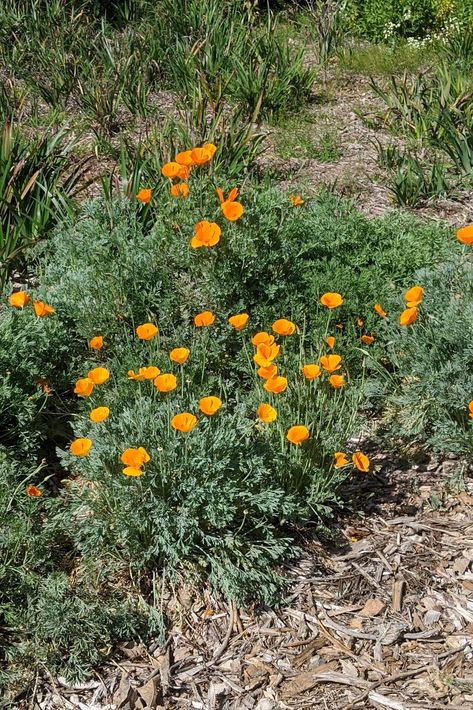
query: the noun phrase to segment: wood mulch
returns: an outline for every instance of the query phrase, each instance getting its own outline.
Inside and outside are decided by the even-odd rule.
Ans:
[[[473,709],[473,478],[467,468],[465,483],[458,492],[458,462],[453,457],[442,462],[429,459],[402,469],[379,457],[375,475],[355,479],[347,485],[347,500],[357,496],[365,501],[363,513],[340,514],[336,523],[337,543],[313,539],[305,543],[304,556],[285,570],[290,580],[287,604],[277,609],[237,608],[205,593],[184,587],[166,599],[168,626],[165,644],[131,645],[121,648],[88,684],[73,687],[63,678],[42,677],[33,696],[17,708],[84,710],[136,710],[171,708],[192,708],[204,710],[263,710],[302,708],[317,710],[360,710],[370,708],[401,710],[464,710]]]

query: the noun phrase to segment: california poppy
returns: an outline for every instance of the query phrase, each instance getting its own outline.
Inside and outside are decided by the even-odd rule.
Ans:
[[[128,375],[128,379],[136,381],[142,381],[144,380],[144,376],[138,372],[136,373],[132,370],[128,370],[127,375]]]
[[[139,339],[143,340],[148,341],[152,340],[158,333],[158,328],[152,323],[145,323],[136,327],[136,333]]]
[[[278,334],[282,336],[288,336],[293,334],[296,329],[296,325],[292,322],[286,319],[277,319],[272,325],[272,330]]]
[[[163,165],[161,171],[162,175],[171,179],[176,178],[180,176],[183,167],[187,167],[182,165],[177,162],[168,162]]]
[[[226,200],[221,189],[217,188],[217,192],[220,202],[221,209],[225,217],[230,221],[236,221],[243,215],[244,211],[243,205],[235,200],[238,195],[238,189],[233,187]]]
[[[321,369],[319,365],[315,364],[305,364],[302,369],[304,376],[307,380],[311,381],[315,379],[321,375]]]
[[[104,340],[103,336],[93,336],[89,342],[89,346],[91,349],[98,350],[102,349],[104,344]]]
[[[292,203],[294,207],[300,206],[305,203],[304,202],[304,198],[303,200],[299,195],[298,195],[293,194],[289,195],[289,198]]]
[[[196,327],[207,327],[213,324],[215,320],[215,316],[212,312],[208,311],[204,311],[194,316],[194,323]]]
[[[123,469],[123,474],[128,476],[131,477],[139,477],[143,475],[144,475],[144,471],[140,468],[137,468],[132,466],[128,466]]]
[[[287,378],[281,376],[277,376],[270,378],[266,381],[263,388],[269,392],[275,393],[281,393],[285,391],[287,387]]]
[[[187,360],[190,354],[190,350],[186,348],[182,347],[180,348],[176,348],[170,351],[169,356],[172,361],[177,363],[182,366]]]
[[[102,367],[98,367],[91,370],[87,375],[90,380],[96,385],[100,385],[108,380],[110,376],[110,372],[106,368]]]
[[[400,315],[399,321],[401,326],[406,326],[412,324],[417,320],[418,312],[417,307],[409,307],[403,311]]]
[[[331,336],[328,336],[325,341],[330,348],[333,348],[335,344],[336,340],[335,337]]]
[[[149,380],[154,379],[159,376],[161,372],[159,368],[155,366],[148,366],[139,368],[139,373],[145,380]]]
[[[249,319],[249,315],[247,313],[243,313],[228,317],[228,321],[231,326],[237,330],[241,330],[245,328],[248,323]]]
[[[473,418],[473,400],[471,401],[470,401],[468,406],[469,408],[469,417],[472,418]]]
[[[94,409],[89,413],[89,417],[92,421],[97,423],[101,422],[105,420],[109,417],[110,412],[109,408],[105,406],[101,406]]]
[[[170,373],[165,373],[157,376],[154,380],[154,384],[160,392],[168,392],[176,389],[177,385],[177,380],[174,374]]]
[[[35,301],[34,299],[33,304],[35,312],[37,317],[45,317],[55,312],[55,309],[51,306],[42,301]]]
[[[217,149],[215,145],[211,144],[205,144],[204,146],[195,148],[191,150],[191,155],[193,163],[197,165],[201,165],[211,160]]]
[[[201,399],[199,403],[199,408],[202,412],[208,416],[212,416],[219,410],[222,405],[222,401],[217,397],[213,396],[209,396]]]
[[[297,425],[290,427],[285,437],[292,443],[296,445],[300,445],[304,441],[308,439],[310,435],[308,428],[303,425]]]
[[[175,415],[171,420],[171,426],[175,429],[183,433],[186,433],[192,430],[195,426],[197,422],[197,418],[193,414],[186,412]]]
[[[383,309],[381,305],[377,303],[377,304],[374,305],[374,309],[379,316],[385,318],[383,317],[387,317],[387,314]]]
[[[191,245],[193,248],[208,247],[214,247],[220,240],[221,230],[218,224],[204,220],[205,221],[198,222],[195,226],[195,230],[194,235],[191,241]]]
[[[473,245],[473,224],[461,228],[456,232],[456,236],[457,240],[469,246]]]
[[[139,469],[145,464],[150,461],[150,457],[148,453],[144,447],[139,447],[137,448],[127,448],[121,455],[121,460],[124,465]]]
[[[94,382],[88,377],[82,378],[76,381],[74,391],[74,393],[80,396],[84,397],[88,397],[92,392],[94,388]]]
[[[23,308],[30,302],[30,297],[25,291],[19,290],[12,293],[9,297],[9,302],[12,307],[17,308]]]
[[[148,204],[151,200],[152,194],[152,190],[148,188],[143,188],[139,190],[139,191],[136,195],[136,199],[141,202],[145,204]]]
[[[370,465],[370,461],[368,457],[360,451],[353,452],[352,458],[353,464],[355,468],[362,472],[368,472]]]
[[[320,361],[321,365],[326,371],[331,373],[341,368],[341,361],[342,359],[340,355],[331,354],[326,356],[321,356]]]
[[[261,367],[269,367],[273,360],[277,358],[280,352],[280,346],[275,344],[269,345],[262,343],[257,346],[257,351],[253,358],[254,362]]]
[[[343,387],[346,383],[345,380],[344,375],[331,375],[329,378],[329,382],[334,389],[339,389]]]
[[[341,452],[337,452],[334,454],[335,462],[335,468],[340,468],[348,464],[349,462],[347,458],[345,453]]]
[[[365,334],[361,336],[361,340],[364,344],[369,345],[373,344],[373,343],[375,340],[374,336]]]
[[[42,496],[42,492],[39,488],[32,484],[29,484],[26,488],[26,494],[30,497],[40,497]]]
[[[269,366],[265,367],[259,367],[257,371],[258,376],[259,376],[263,379],[268,379],[272,377],[276,376],[277,372],[278,372],[278,368],[275,364],[271,363]]]
[[[277,419],[277,410],[268,403],[263,403],[259,405],[257,411],[257,415],[259,419],[265,423],[271,423]]]
[[[275,337],[264,331],[260,331],[254,336],[251,341],[253,345],[257,346],[261,344],[271,345],[274,343]]]
[[[408,307],[410,308],[418,306],[422,301],[424,290],[421,286],[415,286],[411,288],[404,294],[404,298]]]
[[[71,443],[70,448],[72,455],[79,457],[83,457],[88,454],[92,445],[92,441],[88,438],[78,438]]]
[[[182,151],[178,153],[175,157],[175,162],[176,162],[187,167],[191,167],[193,165],[193,161],[191,153],[191,150],[185,150],[187,151]]]
[[[333,292],[327,292],[322,295],[320,299],[320,303],[329,309],[333,309],[338,307],[342,305],[344,301],[342,297],[339,293]]]
[[[189,187],[185,182],[181,182],[171,186],[171,195],[176,198],[180,197],[185,198],[189,195]]]

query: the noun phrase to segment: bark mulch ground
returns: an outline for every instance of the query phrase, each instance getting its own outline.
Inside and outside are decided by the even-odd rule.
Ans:
[[[286,570],[290,580],[288,603],[278,609],[239,608],[213,598],[209,592],[198,595],[195,590],[183,588],[167,600],[168,626],[166,644],[127,646],[86,685],[71,687],[63,678],[42,678],[26,709],[136,710],[171,708],[272,710],[278,708],[310,708],[316,710],[360,710],[367,708],[402,710],[469,710],[473,705],[473,479],[469,477],[458,492],[458,461],[451,459],[395,468],[387,458],[379,460],[378,474],[353,480],[349,485],[346,498],[357,496],[365,501],[363,514],[340,514],[336,524],[337,544],[314,538],[306,543],[303,557]]]

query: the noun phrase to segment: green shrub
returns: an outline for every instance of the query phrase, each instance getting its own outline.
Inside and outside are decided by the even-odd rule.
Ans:
[[[444,454],[452,452],[471,458],[473,451],[473,428],[467,405],[473,398],[473,263],[467,247],[451,245],[450,258],[434,269],[426,268],[417,273],[413,281],[423,286],[425,293],[417,322],[407,328],[396,325],[394,320],[381,323],[383,336],[387,342],[386,358],[389,363],[389,371],[381,382],[386,394],[385,435],[403,443],[411,442]],[[383,371],[377,366],[373,366],[378,374]]]

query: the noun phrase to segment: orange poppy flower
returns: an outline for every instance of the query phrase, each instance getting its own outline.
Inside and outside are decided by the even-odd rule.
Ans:
[[[302,369],[304,376],[308,381],[312,381],[321,375],[321,369],[319,365],[315,364],[305,364]]]
[[[159,376],[161,372],[159,368],[155,366],[148,366],[139,368],[139,375],[143,377],[145,380],[149,380],[154,379]]]
[[[341,452],[337,452],[334,454],[335,462],[335,468],[340,468],[348,464],[349,462],[347,458],[345,453]]]
[[[37,317],[45,317],[55,312],[55,309],[51,306],[42,301],[35,301],[34,299],[33,304],[35,312]]]
[[[128,375],[128,379],[136,381],[142,381],[144,380],[144,376],[138,372],[139,373],[135,373],[134,370],[128,370],[127,375]]]
[[[9,302],[12,307],[17,308],[24,308],[28,304],[30,300],[30,296],[25,292],[21,290],[12,293],[9,297]]]
[[[169,356],[171,361],[175,362],[180,365],[183,365],[187,360],[190,354],[190,350],[186,348],[182,347],[180,348],[176,348],[170,351]]]
[[[88,454],[92,445],[92,441],[88,438],[78,438],[71,443],[70,448],[72,455],[79,457],[83,457]]]
[[[39,488],[32,484],[29,484],[26,488],[26,494],[30,497],[40,497],[42,496],[42,492]]]
[[[217,149],[215,145],[209,143],[204,145],[205,146],[195,148],[191,150],[191,155],[193,163],[197,165],[201,165],[206,163],[210,161],[214,155]]]
[[[89,346],[90,348],[95,350],[99,350],[103,348],[104,342],[103,336],[93,336],[89,342]]]
[[[298,446],[304,441],[308,439],[310,435],[308,428],[303,425],[297,425],[290,427],[285,437],[292,443]]]
[[[327,292],[322,295],[320,299],[320,303],[329,309],[333,309],[338,307],[342,305],[344,301],[341,295],[335,292]]]
[[[150,461],[150,457],[148,453],[144,447],[139,447],[137,448],[127,448],[121,455],[121,461],[125,466],[129,466],[138,469]]]
[[[189,187],[185,182],[181,182],[171,186],[171,195],[176,198],[180,197],[185,198],[189,195]]]
[[[122,471],[124,475],[131,477],[139,477],[143,475],[144,475],[144,471],[140,468],[138,468],[131,466],[126,466]]]
[[[181,165],[183,165],[187,167],[191,167],[193,165],[192,152],[191,150],[185,150],[187,151],[182,151],[177,154],[174,161]]]
[[[406,326],[412,324],[417,320],[418,312],[417,307],[409,307],[403,311],[400,315],[399,321],[401,326]]]
[[[180,177],[182,173],[182,169],[187,167],[182,165],[177,162],[168,162],[163,165],[161,171],[162,175],[171,179]]]
[[[334,389],[339,389],[343,387],[346,383],[345,380],[344,375],[331,375],[329,378],[329,382]]]
[[[368,472],[370,465],[370,461],[368,457],[360,451],[353,452],[352,458],[353,464],[356,469],[362,472]]]
[[[244,211],[243,205],[235,200],[238,195],[238,189],[233,187],[226,200],[221,189],[217,187],[216,191],[219,198],[221,209],[225,217],[230,221],[236,221],[243,215]]]
[[[268,403],[263,403],[259,405],[257,411],[257,415],[259,419],[265,423],[271,423],[277,419],[277,410]]]
[[[192,248],[209,247],[215,246],[220,240],[221,230],[218,224],[204,220],[205,221],[198,222],[195,226],[195,230],[194,235],[190,243],[191,243]]]
[[[199,408],[202,412],[208,416],[212,416],[219,410],[222,405],[222,401],[217,397],[213,396],[209,396],[201,399],[199,403]]]
[[[294,207],[295,207],[303,205],[305,201],[298,195],[292,194],[288,196]]]
[[[104,421],[108,418],[110,413],[110,409],[106,406],[102,406],[94,409],[90,412],[89,417],[92,421],[98,423]]]
[[[330,348],[333,348],[335,344],[336,340],[335,337],[331,336],[328,336],[325,341]]]
[[[257,373],[262,379],[266,379],[266,380],[272,377],[276,376],[276,375],[278,371],[278,367],[272,363],[267,367],[259,367],[257,371]]]
[[[194,323],[196,327],[205,327],[209,326],[213,324],[215,320],[215,316],[212,312],[208,311],[204,311],[194,316]]]
[[[418,306],[422,301],[424,290],[421,286],[415,286],[411,288],[404,294],[404,298],[408,307],[410,308]]]
[[[473,400],[471,401],[470,401],[468,406],[469,410],[469,417],[472,418],[473,418]]]
[[[141,202],[145,204],[148,204],[151,200],[152,194],[152,190],[148,188],[143,188],[139,190],[139,191],[136,195],[136,199]]]
[[[257,346],[257,351],[253,358],[254,362],[261,367],[269,367],[273,360],[277,358],[280,352],[280,346],[275,344],[269,345],[262,343]]]
[[[88,397],[92,392],[94,388],[94,382],[88,377],[82,378],[76,381],[74,391],[75,395],[76,394],[83,397]]]
[[[375,340],[374,336],[370,335],[362,335],[361,338],[361,340],[364,344],[371,345]]]
[[[103,367],[98,367],[93,369],[88,373],[87,377],[96,385],[101,385],[109,379],[110,375],[109,371]]]
[[[192,430],[195,426],[197,422],[197,418],[193,414],[186,412],[175,415],[171,420],[171,426],[175,429],[183,433],[186,433]]]
[[[292,322],[286,319],[277,319],[272,325],[272,330],[281,336],[288,336],[293,334],[296,329],[296,325]]]
[[[285,391],[287,387],[287,378],[281,376],[277,376],[270,378],[266,381],[263,388],[269,392],[275,393],[281,393]]]
[[[249,320],[249,316],[246,312],[241,314],[235,315],[228,318],[228,321],[231,326],[237,330],[241,330],[245,328]]]
[[[320,362],[322,366],[326,371],[331,373],[336,371],[336,370],[340,369],[341,365],[341,360],[342,360],[341,356],[333,354],[328,355],[320,357]]]
[[[473,224],[461,228],[457,231],[456,236],[457,240],[469,246],[473,245]]]
[[[160,392],[168,392],[176,389],[177,385],[177,380],[174,374],[170,373],[161,374],[154,379],[154,384]]]
[[[140,325],[136,329],[136,333],[139,339],[143,340],[148,341],[152,340],[158,333],[158,328],[154,324],[150,323],[145,323]]]
[[[379,316],[385,318],[383,317],[387,317],[387,313],[385,312],[380,304],[375,304],[374,307],[374,309]]]
[[[252,344],[256,346],[261,345],[259,344],[272,345],[275,340],[273,336],[264,331],[256,333],[252,340]]]

